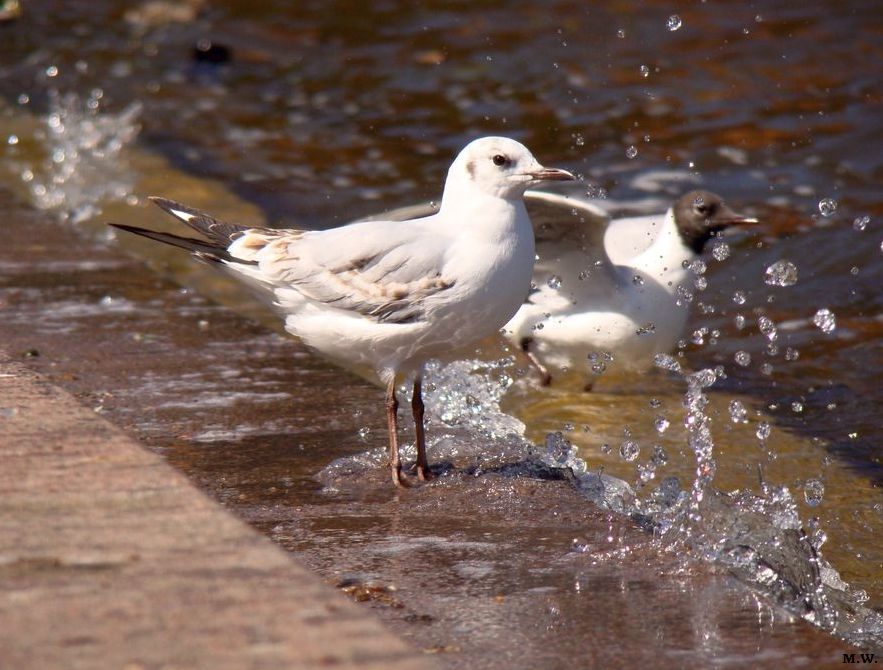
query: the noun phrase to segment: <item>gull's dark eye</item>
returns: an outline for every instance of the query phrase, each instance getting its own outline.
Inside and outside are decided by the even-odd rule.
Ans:
[[[503,166],[509,162],[505,155],[499,154],[495,154],[492,159],[493,163],[497,166]]]
[[[712,212],[712,206],[704,201],[702,198],[697,198],[693,205],[693,209],[697,214],[708,217]]]

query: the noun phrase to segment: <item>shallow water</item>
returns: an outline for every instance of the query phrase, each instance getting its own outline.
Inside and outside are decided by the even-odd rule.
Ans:
[[[115,3],[29,2],[22,20],[0,29],[0,171],[31,201],[102,235],[94,213],[161,225],[162,217],[144,206],[144,196],[160,192],[234,219],[328,226],[399,205],[438,197],[441,177],[456,149],[475,135],[498,131],[525,141],[542,161],[581,172],[591,194],[656,206],[696,183],[724,194],[734,207],[761,217],[761,226],[727,239],[731,255],[722,262],[708,256],[707,290],[697,291],[682,363],[693,370],[723,365],[726,374],[709,391],[718,490],[761,489],[759,481],[791,489],[804,524],[828,534],[821,551],[853,588],[866,591],[870,607],[883,607],[883,554],[876,538],[883,523],[878,374],[881,368],[881,152],[879,8],[873,2],[809,3],[782,9],[732,2],[677,6],[662,2],[588,7],[583,3],[379,3],[261,3],[213,4],[191,22],[147,25]],[[634,485],[640,494],[673,475],[688,489],[695,467],[683,427],[683,381],[661,371],[638,378],[600,378],[591,397],[558,390],[538,393],[522,380],[503,402],[505,410],[525,423],[530,441],[543,445],[549,432],[563,431],[593,472],[600,468]],[[120,240],[177,279],[263,320],[268,317],[228,284],[164,250]],[[254,443],[275,427],[244,423],[235,436],[210,423],[192,429],[187,444]],[[97,295],[93,309],[120,319],[161,312],[165,305],[119,301],[102,305]],[[207,38],[232,49],[232,61],[221,66],[193,60],[193,44]],[[765,268],[782,258],[796,263],[799,281],[789,288],[764,284]],[[217,396],[224,376],[195,382],[220,401],[256,403],[285,389],[251,389],[247,396]],[[83,305],[61,300],[43,327],[62,330],[84,314]],[[826,334],[811,322],[821,307],[835,313],[837,327]],[[639,466],[646,477],[655,444],[669,456],[642,488]],[[308,477],[326,465],[313,453],[299,476]],[[759,330],[760,315],[778,326],[775,343]],[[634,462],[620,456],[624,441],[639,445]],[[363,439],[349,434],[352,445],[374,446],[381,430]],[[312,445],[318,452],[341,435],[331,433]],[[682,25],[672,32],[666,22],[675,11]],[[757,439],[760,424],[771,425],[769,438]],[[655,428],[659,415],[671,423],[662,434]],[[747,366],[736,363],[737,351],[751,355]],[[174,408],[200,415],[200,404]],[[297,430],[310,435],[318,426],[298,424]],[[158,385],[152,391],[165,398],[171,389]],[[243,205],[230,191],[259,206]]]

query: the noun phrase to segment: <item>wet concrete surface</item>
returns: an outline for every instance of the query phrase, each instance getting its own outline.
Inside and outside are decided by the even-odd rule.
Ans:
[[[159,453],[212,496],[383,619],[395,631],[451,668],[506,668],[621,666],[643,663],[654,667],[713,666],[720,667],[839,666],[850,646],[785,613],[714,567],[661,552],[651,537],[626,520],[591,506],[566,479],[513,466],[473,477],[460,462],[433,484],[404,492],[393,491],[382,468],[370,468],[320,483],[316,475],[335,458],[359,453],[383,443],[382,392],[318,360],[292,340],[179,288],[111,247],[26,209],[0,190],[4,211],[17,220],[16,233],[0,250],[1,337],[6,350]],[[372,429],[367,439],[358,435],[363,426]]]
[[[184,476],[66,393],[0,351],[0,663],[4,669],[175,668],[237,669],[282,668],[428,668],[434,665],[271,543],[200,493]]]

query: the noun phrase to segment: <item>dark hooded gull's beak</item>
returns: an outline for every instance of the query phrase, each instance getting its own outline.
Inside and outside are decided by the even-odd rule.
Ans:
[[[759,223],[758,219],[753,217],[747,217],[737,213],[725,205],[722,205],[711,219],[714,224],[727,226],[740,225],[747,225]]]

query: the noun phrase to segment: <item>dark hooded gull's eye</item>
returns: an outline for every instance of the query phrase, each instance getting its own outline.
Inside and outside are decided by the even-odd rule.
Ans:
[[[700,197],[695,200],[693,206],[694,211],[698,214],[704,216],[708,216],[712,211],[712,206],[706,202]]]
[[[493,163],[497,166],[503,166],[509,162],[505,155],[499,154],[495,154],[492,159]]]

